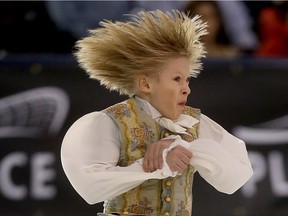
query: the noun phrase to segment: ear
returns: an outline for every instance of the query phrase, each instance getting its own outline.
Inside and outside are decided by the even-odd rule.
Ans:
[[[140,91],[145,93],[149,93],[151,89],[149,82],[149,80],[148,76],[144,75],[145,74],[140,74],[137,78],[137,87]]]

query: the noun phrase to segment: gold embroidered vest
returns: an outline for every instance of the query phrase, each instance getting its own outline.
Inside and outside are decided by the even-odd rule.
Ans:
[[[181,176],[171,177],[161,180],[155,179],[147,180],[140,185],[125,193],[110,200],[105,201],[104,206],[104,212],[108,214],[117,212],[121,215],[135,214],[151,216],[158,216],[162,215],[169,216],[191,216],[192,210],[192,186],[194,173],[194,169],[190,164]],[[123,102],[114,105],[104,110],[117,124],[121,130],[122,142],[121,153],[118,165],[123,167],[132,164],[137,160],[144,157],[145,152],[148,145],[157,141],[164,137],[173,133],[162,127],[137,104],[133,97]],[[191,141],[198,138],[198,131],[199,123],[187,131],[192,137],[187,135],[181,137],[187,141]],[[186,106],[183,113],[199,119],[200,115],[200,110]]]

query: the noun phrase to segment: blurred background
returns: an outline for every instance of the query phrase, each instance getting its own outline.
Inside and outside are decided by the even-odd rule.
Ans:
[[[207,58],[203,59],[203,71],[198,79],[193,79],[190,85],[192,92],[187,105],[201,108],[202,112],[216,121],[229,131],[245,141],[254,170],[254,175],[242,188],[232,195],[223,194],[217,191],[196,174],[193,189],[193,216],[288,216],[288,66],[288,3],[284,1],[0,1],[0,192],[0,216],[91,216],[102,210],[102,204],[88,205],[73,189],[63,171],[60,159],[61,142],[66,132],[73,122],[87,113],[103,109],[126,98],[113,92],[108,92],[96,81],[90,80],[83,70],[79,67],[72,54],[76,40],[86,36],[89,29],[98,28],[101,20],[128,20],[130,18],[122,14],[134,14],[141,10],[150,10],[159,9],[164,11],[175,9],[201,15],[204,20],[208,22],[210,34],[203,38],[207,47]]]

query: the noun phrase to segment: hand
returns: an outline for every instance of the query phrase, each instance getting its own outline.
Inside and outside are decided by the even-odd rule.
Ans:
[[[174,172],[176,171],[179,174],[183,173],[183,172],[187,167],[192,157],[193,156],[191,152],[182,146],[179,145],[175,147],[170,151],[168,152],[167,156],[166,161],[171,171]]]
[[[170,144],[175,140],[173,139],[168,139],[166,140],[160,140],[154,143],[153,143],[148,147],[144,156],[143,163],[143,168],[145,172],[152,172],[158,169],[161,169],[163,165],[163,161],[162,154],[164,150],[165,149],[169,148]]]

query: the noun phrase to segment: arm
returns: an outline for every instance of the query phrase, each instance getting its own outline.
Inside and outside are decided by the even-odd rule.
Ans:
[[[246,183],[252,175],[253,171],[248,156],[245,143],[228,132],[214,121],[202,114],[200,120],[199,139],[191,143],[190,148],[193,153],[193,157],[190,163],[194,165],[196,169],[204,179],[218,190],[225,193],[232,194]]]
[[[181,139],[180,135],[173,135],[167,138],[176,140],[170,145],[171,146],[163,151],[163,158],[164,162],[163,173],[165,175],[174,175],[170,167],[165,161],[168,152],[180,145],[190,151],[193,155],[189,163],[194,166],[196,171],[210,184],[219,191],[225,193],[232,194],[247,182],[253,173],[244,142],[229,133],[214,121],[202,114],[200,119],[199,138],[189,143]]]
[[[158,179],[165,178],[161,174],[160,170],[150,173],[145,173],[142,168],[142,160],[137,161],[129,167],[121,167],[117,166],[120,152],[120,136],[118,132],[118,128],[110,117],[104,113],[100,112],[94,112],[84,116],[75,122],[68,130],[63,140],[61,150],[61,160],[64,171],[67,177],[74,188],[84,200],[90,204],[98,203],[121,194],[135,187],[140,184],[145,180],[154,178]]]

